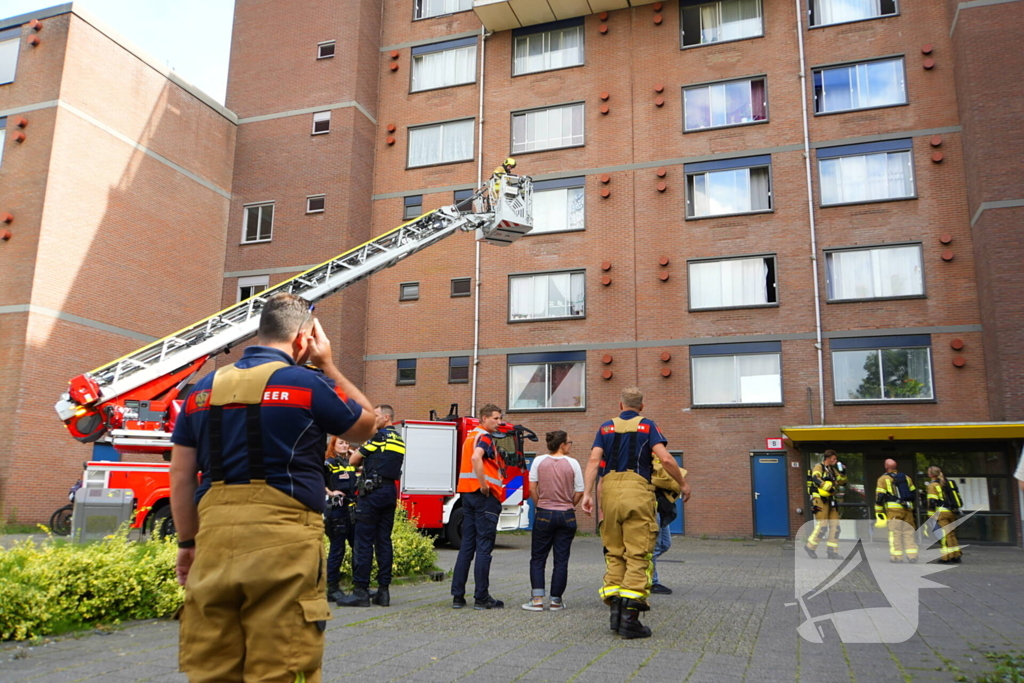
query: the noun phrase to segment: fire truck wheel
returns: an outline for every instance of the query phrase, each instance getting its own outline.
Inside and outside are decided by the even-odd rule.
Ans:
[[[462,508],[458,507],[452,511],[448,523],[445,527],[445,538],[451,546],[458,550],[461,547],[462,535],[462,529],[464,513]]]
[[[164,506],[154,512],[151,516],[147,523],[150,533],[154,538],[164,538],[176,534],[176,530],[169,506]]]

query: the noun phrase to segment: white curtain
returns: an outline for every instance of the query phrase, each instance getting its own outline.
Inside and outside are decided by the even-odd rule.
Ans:
[[[542,408],[546,407],[547,387],[547,364],[537,365],[515,365],[509,366],[509,391],[510,407],[514,409],[521,409]]]
[[[737,402],[735,374],[735,364],[733,356],[693,357],[693,403],[700,405],[716,405],[733,403]]]
[[[710,405],[745,403],[781,403],[780,354],[773,353],[727,356],[697,357],[693,359],[693,399],[695,404]]]
[[[583,104],[527,112],[515,116],[513,126],[513,153],[564,147],[583,143]]]
[[[858,202],[912,196],[914,192],[910,152],[891,152],[826,159],[820,161],[822,204]]]
[[[829,253],[832,290],[832,299],[851,299],[923,295],[923,280],[920,246],[907,246],[877,249]]]
[[[701,42],[705,43],[726,40],[734,40],[761,34],[760,0],[722,0],[724,1],[700,7],[701,25]]]
[[[411,129],[409,137],[409,160],[408,165],[412,167],[471,159],[473,155],[473,119],[437,125]]]
[[[687,130],[694,130],[712,126],[710,94],[710,87],[690,88],[684,91],[685,107],[685,125]]]
[[[476,51],[476,45],[447,50],[420,55],[414,58],[412,91],[417,91],[444,87],[471,82],[475,79]]]
[[[0,42],[0,84],[9,83],[14,81],[16,72],[18,56],[20,47],[20,38],[15,38]]]
[[[3,153],[4,146],[6,135],[6,129],[0,129],[0,165],[2,165]]]
[[[441,126],[429,126],[409,130],[409,156],[408,163],[410,167],[434,164],[440,162]]]
[[[577,26],[569,28],[517,37],[515,43],[514,71],[515,75],[568,67],[583,64],[583,40],[582,27]]]
[[[740,403],[781,403],[781,389],[780,358],[779,354],[758,354],[754,355],[736,355]]]
[[[584,228],[584,188],[560,188],[559,189],[535,191],[533,195],[533,212],[534,226],[531,234],[572,230],[580,230]]]
[[[815,25],[820,25],[853,21],[881,16],[881,0],[815,0]]]
[[[473,0],[419,0],[419,5],[420,11],[417,18],[424,18],[463,11],[472,9],[473,4]]]
[[[585,363],[578,362],[576,363],[554,363],[550,365],[548,371],[550,387],[548,405],[547,407],[556,408],[573,408],[585,406]]]
[[[690,265],[690,279],[691,307],[695,309],[767,304],[767,266],[764,258],[754,258],[695,263]]]

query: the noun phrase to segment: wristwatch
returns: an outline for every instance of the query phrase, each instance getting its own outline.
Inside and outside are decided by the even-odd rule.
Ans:
[[[192,539],[184,541],[178,541],[177,545],[179,549],[184,549],[195,548],[196,544],[195,539]]]

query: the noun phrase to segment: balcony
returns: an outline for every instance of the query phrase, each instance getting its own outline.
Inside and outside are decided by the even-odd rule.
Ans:
[[[657,0],[475,0],[473,9],[487,30],[493,32],[507,30],[598,13],[651,4]]]

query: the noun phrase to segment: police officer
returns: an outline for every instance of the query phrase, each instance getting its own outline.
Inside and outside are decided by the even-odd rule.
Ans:
[[[362,440],[373,433],[372,404],[333,364],[330,344],[306,300],[289,293],[279,293],[266,300],[258,325],[258,345],[247,347],[238,361],[202,378],[189,395],[174,430],[170,470],[171,504],[180,542],[175,573],[186,590],[180,630],[179,665],[193,683],[262,680],[319,683],[325,621],[331,617],[325,594],[323,527],[324,492],[323,445],[327,432]],[[309,359],[323,370],[323,375],[295,365]]]
[[[940,541],[942,552],[940,563],[960,563],[962,554],[956,534],[955,529],[944,529],[959,518],[962,502],[956,482],[946,479],[940,467],[936,466],[930,466],[927,471],[930,480],[927,490],[927,503],[929,512],[936,516],[936,527],[944,531]]]
[[[606,570],[600,595],[611,608],[610,628],[624,638],[645,638],[651,636],[651,630],[639,622],[639,612],[649,610],[647,599],[651,585],[652,555],[655,543],[657,524],[655,495],[652,480],[654,458],[659,460],[667,473],[688,493],[688,487],[677,464],[666,448],[667,441],[653,421],[640,415],[644,405],[642,392],[637,388],[626,388],[621,395],[619,416],[603,423],[598,430],[585,473],[585,490],[581,508],[589,514],[594,510],[593,492],[598,476],[602,478],[601,507],[603,518],[601,534],[605,552]]]
[[[325,512],[325,530],[329,540],[329,551],[327,561],[327,596],[330,601],[336,601],[346,596],[340,587],[340,568],[344,560],[346,545],[354,550],[354,528],[352,520],[355,505],[357,476],[355,467],[350,464],[350,447],[348,442],[336,436],[332,436],[328,445],[324,467],[326,493],[328,497],[328,506]]]
[[[842,556],[838,554],[840,529],[840,516],[837,497],[838,487],[846,484],[847,480],[844,466],[838,462],[837,452],[830,449],[825,451],[822,461],[814,465],[808,477],[808,489],[812,503],[811,509],[815,519],[815,527],[805,545],[805,550],[812,559],[817,559],[816,548],[823,539],[827,537],[827,559],[841,560]]]
[[[918,559],[918,550],[914,537],[916,526],[913,508],[916,489],[911,478],[907,475],[897,471],[897,462],[888,458],[885,462],[886,472],[876,482],[876,500],[875,504],[876,528],[887,528],[890,547],[890,562],[901,563],[905,555],[909,563],[916,563]]]
[[[389,585],[392,579],[393,563],[393,546],[391,537],[397,504],[397,483],[401,477],[405,453],[404,441],[393,425],[394,413],[393,406],[382,404],[375,407],[377,433],[350,458],[350,464],[357,467],[363,465],[363,475],[358,494],[355,515],[355,547],[353,567],[353,593],[337,601],[340,606],[370,607],[371,603],[386,607],[390,605]],[[372,597],[368,591],[374,554],[376,554],[378,591]]]

